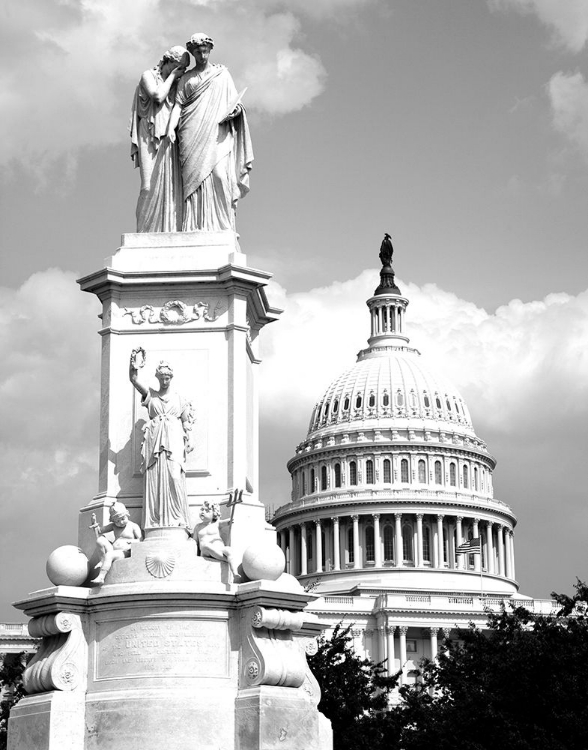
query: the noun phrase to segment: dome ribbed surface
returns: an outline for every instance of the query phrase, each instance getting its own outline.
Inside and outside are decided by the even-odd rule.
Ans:
[[[417,351],[406,347],[387,347],[385,351],[369,350],[362,352],[356,364],[333,381],[313,411],[308,437],[327,431],[331,433],[337,424],[348,429],[357,424],[357,428],[369,425],[375,427],[395,427],[401,424],[406,427],[423,427],[425,423],[454,432],[474,435],[469,410],[457,389],[445,380],[431,373],[423,364]]]

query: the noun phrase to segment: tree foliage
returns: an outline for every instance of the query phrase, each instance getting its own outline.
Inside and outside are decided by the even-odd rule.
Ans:
[[[343,627],[339,623],[330,638],[320,637],[318,652],[309,658],[309,664],[320,686],[322,694],[318,709],[332,721],[335,750],[379,750],[390,746],[383,744],[389,732],[388,724],[389,718],[387,710],[389,693],[397,684],[397,676],[388,677],[384,666],[357,655],[352,647],[351,626]]]
[[[0,703],[0,750],[5,750],[7,746],[7,734],[9,713],[12,707],[24,695],[24,691],[22,681],[22,675],[28,659],[27,655],[23,652],[17,654],[7,653],[2,656],[0,664],[0,687],[2,696]]]
[[[372,665],[353,654],[347,630],[336,629],[331,644],[324,638],[317,655],[319,668],[312,664],[323,691],[323,698],[319,707],[334,723],[334,750],[361,750],[365,748],[393,750],[496,750],[588,750],[588,586],[578,580],[574,596],[552,594],[560,609],[549,616],[535,615],[523,607],[505,608],[499,613],[489,612],[487,629],[481,630],[472,625],[459,633],[458,639],[443,641],[437,660],[423,660],[417,684],[400,687],[401,703],[387,711],[381,711],[388,700],[389,688],[381,689],[369,670],[382,670],[381,665]]]

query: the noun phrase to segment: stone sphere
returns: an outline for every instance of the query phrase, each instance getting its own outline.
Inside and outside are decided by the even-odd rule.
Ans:
[[[285,557],[281,548],[275,544],[268,544],[261,543],[251,546],[246,549],[243,555],[242,566],[245,573],[250,580],[270,580],[275,581],[281,576],[285,568]]]
[[[88,576],[89,570],[89,560],[81,549],[76,546],[70,545],[64,545],[54,550],[50,555],[46,564],[46,569],[47,575],[51,582],[55,585],[81,586]]]

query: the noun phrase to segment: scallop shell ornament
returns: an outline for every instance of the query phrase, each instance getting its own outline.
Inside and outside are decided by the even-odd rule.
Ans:
[[[151,554],[146,557],[145,564],[148,571],[154,578],[164,578],[169,576],[174,569],[176,562],[174,555],[168,552],[160,552],[162,553]]]

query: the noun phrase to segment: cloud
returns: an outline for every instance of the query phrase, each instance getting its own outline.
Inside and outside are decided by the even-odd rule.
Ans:
[[[566,48],[573,53],[577,53],[581,51],[588,41],[588,4],[583,0],[488,0],[490,8],[494,10],[513,10],[523,13],[534,13],[542,23],[552,31],[552,42]]]
[[[303,48],[302,22],[307,15],[315,21],[337,16],[338,22],[370,0],[317,0],[310,5],[304,2],[287,3],[276,0],[199,0],[135,0],[130,4],[119,0],[25,0],[5,14],[4,43],[1,49],[0,83],[3,93],[3,115],[0,127],[0,164],[22,163],[42,177],[56,161],[68,157],[70,170],[80,149],[105,148],[128,139],[127,127],[133,91],[143,71],[155,65],[165,50],[174,44],[183,44],[193,31],[204,29],[216,39],[214,62],[224,62],[232,71],[238,87],[248,86],[245,105],[263,115],[283,115],[309,105],[324,89],[327,74],[318,56]]]
[[[588,161],[588,84],[580,72],[565,74],[567,73],[559,72],[550,79],[548,86],[548,93],[552,110],[553,125],[556,130],[564,135],[584,156]]]

